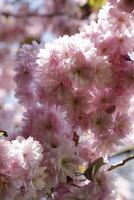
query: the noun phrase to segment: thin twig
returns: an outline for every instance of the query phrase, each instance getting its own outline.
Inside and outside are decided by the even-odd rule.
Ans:
[[[82,20],[84,21],[88,20],[88,16],[86,20],[86,18],[79,17],[81,16],[74,15],[70,15],[66,13],[61,12],[57,13],[56,12],[54,13],[49,13],[43,14],[35,12],[31,13],[30,12],[28,13],[29,12],[25,13],[20,13],[22,14],[18,13],[14,13],[2,11],[1,13],[0,11],[0,16],[11,17],[22,19],[25,18],[30,18],[34,17],[41,18],[49,18],[60,17],[64,17],[70,19],[78,20],[79,22],[79,20],[82,21]]]
[[[134,159],[134,155],[131,155],[131,156],[118,163],[114,165],[111,165],[109,169],[107,170],[110,171],[121,166],[122,166],[129,161],[133,159]]]
[[[110,156],[109,159],[112,158],[120,156],[127,154],[129,155],[134,153],[134,146],[132,147],[130,147],[123,149],[116,153]]]
[[[59,16],[63,16],[66,14],[62,13],[50,13],[46,14],[34,13],[36,12],[30,13],[31,12],[27,13],[21,13],[23,14],[15,13],[17,14],[14,13],[2,11],[1,13],[0,11],[0,15],[2,15],[6,17],[13,17],[18,18],[33,17],[43,17],[50,18]]]

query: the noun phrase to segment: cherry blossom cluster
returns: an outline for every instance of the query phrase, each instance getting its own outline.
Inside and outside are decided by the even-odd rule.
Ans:
[[[97,22],[92,21],[90,26],[85,26],[79,33],[70,37],[66,35],[53,41],[54,42],[39,45],[35,42],[31,45],[24,45],[18,54],[15,69],[16,94],[21,104],[25,106],[25,111],[23,117],[23,124],[18,134],[21,134],[14,140],[8,141],[4,139],[0,140],[1,145],[0,162],[1,167],[0,184],[0,194],[4,200],[38,200],[41,198],[49,200],[72,200],[76,199],[81,200],[111,200],[118,199],[113,181],[107,164],[107,158],[114,152],[118,145],[124,142],[124,137],[128,140],[132,133],[133,129],[132,123],[133,119],[133,107],[131,101],[133,96],[134,84],[134,38],[133,33],[134,17],[133,15],[134,3],[124,1],[110,0],[99,13]]]
[[[39,142],[32,139],[34,138],[30,137],[27,140],[20,136],[19,135],[16,139],[11,141],[11,142],[4,139],[0,139],[0,166],[1,170],[0,175],[0,198],[3,200],[12,200],[17,199],[15,200],[23,199],[27,200],[32,199],[40,199],[40,191],[44,189],[45,185],[44,179],[45,175],[45,167],[41,164],[43,156],[43,149]]]
[[[15,88],[13,80],[14,73],[13,71],[13,67],[15,64],[15,56],[19,49],[22,44],[26,43],[30,43],[33,39],[37,41],[47,40],[47,36],[44,36],[45,34],[48,35],[48,31],[54,38],[54,34],[62,34],[62,35],[66,33],[70,34],[78,32],[78,27],[83,24],[84,21],[79,18],[81,11],[80,6],[74,1],[63,1],[65,0],[47,1],[43,0],[36,4],[27,0],[18,1],[14,0],[10,1],[11,0],[1,0],[0,3],[0,112],[4,115],[4,120],[1,120],[2,125],[1,129],[7,125],[7,123],[3,123],[3,121],[8,122],[9,118],[7,114],[7,108],[5,112],[6,100],[12,96],[14,88]],[[14,106],[14,115],[16,114],[18,115],[18,105]],[[69,7],[73,7],[74,16],[70,16],[70,11]],[[5,98],[3,102],[3,100],[3,94]],[[7,132],[10,134],[12,131]],[[10,108],[9,110],[9,116],[10,114]],[[5,120],[6,116],[7,116],[7,120]],[[8,129],[6,126],[6,132]],[[64,12],[63,7],[65,7]],[[17,108],[15,111],[16,106]]]

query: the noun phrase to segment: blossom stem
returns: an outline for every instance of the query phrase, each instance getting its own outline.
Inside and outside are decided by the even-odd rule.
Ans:
[[[129,156],[129,157],[114,165],[111,165],[109,169],[107,170],[110,171],[117,168],[122,166],[126,164],[124,163],[126,163],[131,160],[134,159],[134,155],[133,155]]]

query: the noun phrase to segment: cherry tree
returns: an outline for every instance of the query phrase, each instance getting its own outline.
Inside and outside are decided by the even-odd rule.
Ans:
[[[18,12],[15,12],[7,6],[7,10],[1,11],[2,18],[13,17],[15,25],[12,33],[9,38],[4,32],[5,40],[10,40],[12,46],[14,31],[20,42],[25,43],[28,39],[32,40],[35,39],[31,44],[24,44],[19,50],[16,56],[16,61],[13,68],[14,77],[9,88],[3,82],[1,93],[3,106],[5,98],[9,101],[6,95],[9,93],[10,89],[15,88],[15,94],[20,104],[15,103],[14,110],[8,108],[6,112],[6,106],[1,109],[1,133],[0,146],[1,150],[0,157],[0,197],[4,200],[74,200],[123,200],[128,199],[120,191],[113,176],[114,169],[126,164],[130,160],[134,159],[134,154],[114,165],[109,162],[109,158],[117,153],[117,149],[124,144],[134,145],[133,124],[133,117],[134,63],[134,35],[133,28],[134,14],[133,16],[134,4],[132,1],[119,0],[110,0],[101,8],[97,14],[96,9],[98,9],[97,4],[94,8],[88,6],[88,15],[85,11],[85,7],[88,3],[84,1],[67,1],[58,0],[43,2],[41,7],[34,11],[26,4],[18,4]],[[37,17],[41,20],[39,25],[39,29],[36,34],[41,36],[46,30],[61,36],[50,42],[40,43],[32,36],[32,30],[27,29],[29,23],[38,23]],[[23,114],[19,116],[19,122],[16,129],[13,125],[16,121],[17,110]],[[18,25],[25,31],[22,35],[16,32]],[[50,12],[41,13],[43,8]],[[27,38],[26,30],[31,36]],[[2,30],[9,32],[8,27]],[[34,22],[30,18],[35,18]],[[7,74],[11,77],[7,69]],[[7,94],[3,93],[6,89]],[[45,29],[42,28],[45,23]],[[6,137],[8,132],[9,138]],[[78,33],[78,26],[80,30]],[[94,10],[93,14],[90,13]]]

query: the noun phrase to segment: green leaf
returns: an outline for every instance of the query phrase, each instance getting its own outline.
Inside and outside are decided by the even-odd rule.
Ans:
[[[87,179],[92,181],[94,178],[99,169],[102,165],[106,164],[104,161],[103,157],[99,157],[101,158],[97,158],[96,160],[91,163],[91,165],[89,165],[89,166],[85,171],[83,175],[87,178]]]
[[[8,135],[6,131],[0,130],[0,136],[4,136],[7,137]]]
[[[102,6],[106,4],[107,0],[88,0],[88,5],[94,10],[99,10]]]

